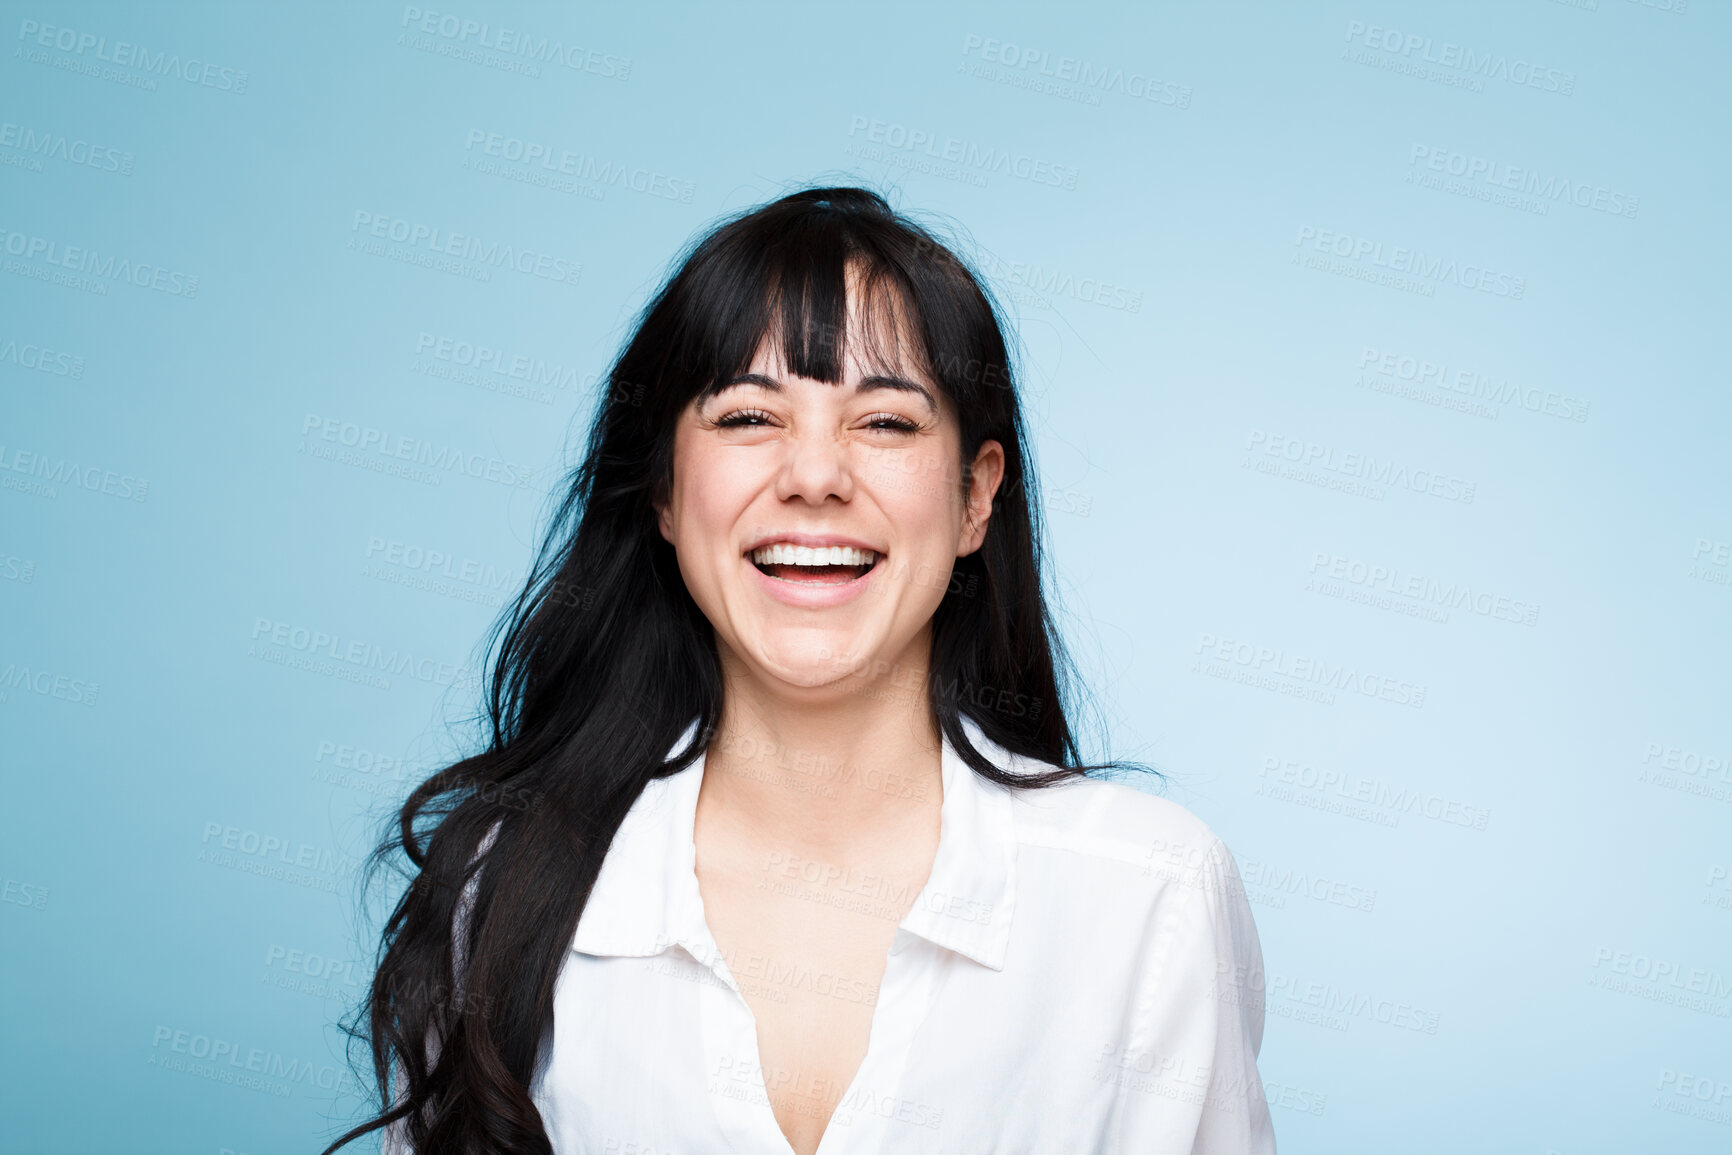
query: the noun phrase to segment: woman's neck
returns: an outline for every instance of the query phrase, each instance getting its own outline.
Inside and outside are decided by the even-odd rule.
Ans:
[[[846,674],[841,681],[815,691],[767,684],[731,654],[723,654],[725,701],[721,723],[706,755],[699,807],[741,836],[834,862],[908,839],[925,841],[935,828],[942,800],[941,739],[929,716],[925,662],[899,662],[877,673]]]

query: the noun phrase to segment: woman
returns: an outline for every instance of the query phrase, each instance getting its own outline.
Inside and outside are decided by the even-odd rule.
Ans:
[[[698,242],[648,307],[613,369],[585,456],[506,631],[489,686],[490,748],[435,775],[412,793],[384,857],[401,850],[419,870],[388,923],[364,1024],[385,1111],[326,1149],[383,1126],[389,1149],[435,1153],[976,1152],[1272,1153],[1273,1134],[1255,1062],[1263,1027],[1261,948],[1235,865],[1218,838],[1179,805],[1086,773],[1060,699],[1060,646],[1043,599],[1032,477],[1004,339],[987,296],[955,256],[869,191],[831,187],[791,195],[726,223]]]

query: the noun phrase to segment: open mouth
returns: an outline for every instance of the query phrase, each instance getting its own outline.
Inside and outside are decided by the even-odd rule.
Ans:
[[[880,555],[873,551],[840,546],[814,547],[774,544],[750,551],[749,558],[761,572],[775,579],[803,585],[841,585],[862,578],[878,564]]]

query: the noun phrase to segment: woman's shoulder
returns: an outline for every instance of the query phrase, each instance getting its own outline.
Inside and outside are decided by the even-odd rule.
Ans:
[[[1185,806],[1119,778],[1080,776],[1050,787],[1012,789],[1011,795],[1017,843],[1116,861],[1147,871],[1177,869],[1208,869],[1227,852],[1211,828]]]

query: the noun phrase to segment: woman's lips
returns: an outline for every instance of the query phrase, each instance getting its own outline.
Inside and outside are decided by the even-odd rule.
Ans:
[[[850,602],[875,584],[874,576],[882,567],[884,554],[878,554],[869,566],[802,566],[789,564],[753,562],[749,557],[744,558],[755,580],[771,598],[784,604],[804,608],[823,608]]]
[[[878,564],[876,558],[872,563],[860,565],[830,565],[818,567],[783,563],[754,563],[759,571],[776,580],[801,585],[821,585],[826,586],[843,585],[862,578]]]

